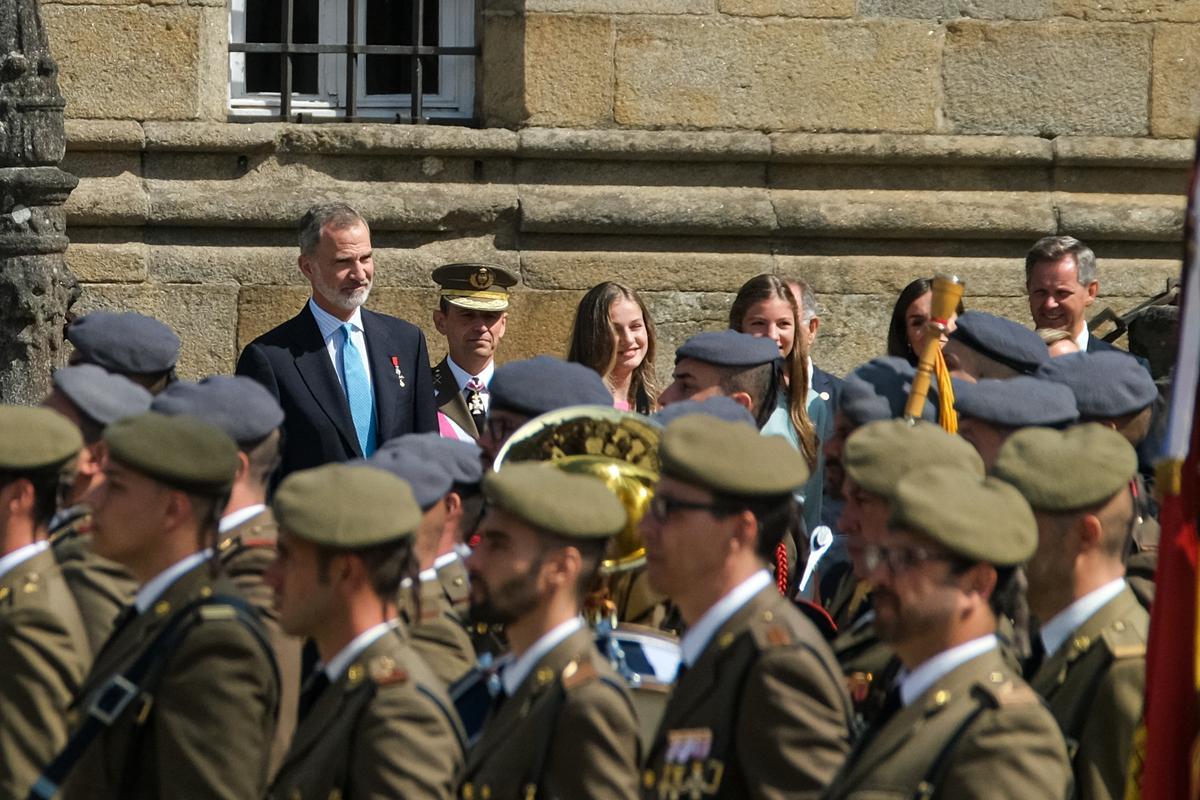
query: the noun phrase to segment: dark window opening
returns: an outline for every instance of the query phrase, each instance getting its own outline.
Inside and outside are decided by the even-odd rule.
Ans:
[[[411,45],[417,41],[413,33],[413,0],[366,0],[366,45]],[[409,94],[412,89],[412,57],[397,55],[367,55],[366,60],[366,95]],[[428,46],[440,46],[439,3],[426,1],[423,11],[422,44]],[[438,94],[438,58],[425,58],[423,65],[424,78],[423,83],[425,94]]]
[[[246,0],[246,43],[281,43],[281,28],[282,6],[278,0]],[[280,58],[276,54],[251,54],[245,56],[246,91],[251,92],[280,92]],[[292,42],[314,44],[319,43],[320,0],[293,0],[293,21]],[[302,94],[316,94],[318,90],[318,54],[297,54],[292,57],[293,91]]]

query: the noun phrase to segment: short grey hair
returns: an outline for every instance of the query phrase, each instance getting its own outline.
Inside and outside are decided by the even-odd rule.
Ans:
[[[793,285],[800,290],[800,297],[795,298],[800,305],[801,322],[807,322],[819,316],[819,309],[815,295],[808,283],[802,279],[783,276],[784,284]]]
[[[368,227],[365,218],[350,205],[340,202],[313,205],[306,211],[299,224],[299,247],[302,255],[311,256],[319,244],[321,233],[324,228],[329,227],[338,230],[360,223]]]
[[[1068,255],[1073,256],[1077,267],[1077,279],[1080,284],[1086,286],[1098,280],[1095,255],[1091,248],[1073,236],[1046,236],[1036,242],[1026,256],[1025,265],[1026,286],[1028,286],[1034,268],[1039,262],[1056,261]]]

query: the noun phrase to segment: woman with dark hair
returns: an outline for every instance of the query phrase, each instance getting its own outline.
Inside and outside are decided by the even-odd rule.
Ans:
[[[887,355],[906,359],[915,367],[923,348],[931,311],[932,293],[932,279],[918,278],[907,285],[901,292],[894,306],[887,337]],[[948,321],[947,334],[955,329],[957,316],[965,311],[960,300],[955,315]],[[944,335],[940,341],[944,345],[947,339]]]
[[[803,491],[805,525],[811,531],[820,524],[823,481],[823,459],[820,452],[820,436],[827,434],[832,421],[828,405],[810,386],[810,367],[807,349],[807,338],[799,329],[800,313],[796,299],[785,282],[772,274],[762,274],[748,281],[739,290],[730,309],[730,328],[744,333],[771,338],[776,342],[784,359],[783,390],[778,399],[776,409],[762,429],[763,435],[782,435],[805,457],[812,474]]]
[[[586,365],[601,375],[612,394],[614,408],[647,414],[655,410],[659,391],[654,371],[656,336],[653,321],[640,297],[631,289],[615,282],[604,282],[592,288],[584,295],[577,309],[572,331],[567,360]]]

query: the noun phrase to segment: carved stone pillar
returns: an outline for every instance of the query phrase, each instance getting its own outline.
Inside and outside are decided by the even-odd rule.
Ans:
[[[39,14],[37,0],[0,0],[0,403],[34,403],[40,401],[49,389],[51,371],[63,362],[63,332],[68,310],[79,294],[78,284],[65,265],[64,253],[68,243],[63,204],[79,180],[57,167],[65,152],[64,101],[57,87],[56,70]]]

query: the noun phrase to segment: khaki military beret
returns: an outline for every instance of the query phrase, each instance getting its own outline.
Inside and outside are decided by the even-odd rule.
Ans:
[[[105,428],[104,437],[111,458],[164,484],[186,491],[202,494],[218,494],[228,489],[234,479],[239,463],[237,446],[230,437],[219,429],[190,416],[170,417],[157,412],[147,413],[119,420]]]
[[[747,497],[780,495],[790,493],[808,480],[810,473],[806,460],[782,437],[761,435],[756,429],[744,424],[715,419],[706,415],[688,415],[670,423],[664,431],[660,446],[661,471],[664,475],[723,494]]]
[[[907,475],[898,482],[892,501],[890,524],[913,530],[934,540],[956,555],[1001,567],[1021,564],[1033,555],[1037,541],[1036,521],[1028,504],[1014,487],[995,478],[983,478],[960,467],[942,465],[923,468]]]
[[[83,444],[80,432],[68,419],[51,409],[11,405],[0,406],[0,469],[17,470],[38,469],[63,463],[79,452]]]
[[[272,509],[281,527],[302,539],[316,544],[342,549],[358,549],[411,538],[421,522],[422,513],[407,483],[398,477],[375,466],[363,465],[358,466],[336,463],[292,473],[280,483],[272,502]]]
[[[890,499],[899,480],[915,468],[927,465],[942,465],[955,467],[981,478],[986,474],[984,464],[974,447],[960,437],[948,433],[938,425],[922,421],[910,423],[904,419],[873,421],[855,430],[847,439],[843,455],[843,465],[847,474],[860,486],[870,492]]]
[[[1128,484],[1138,470],[1136,451],[1123,436],[1100,424],[1090,423],[1072,427],[1063,431],[1041,428],[1019,430],[1009,437],[999,451],[992,473],[1016,487],[1034,509],[1052,512],[1069,511],[1089,507],[1107,500]]]
[[[563,472],[549,463],[518,463],[503,466],[499,471],[486,474],[481,485],[488,503],[523,520],[533,526],[568,538],[593,539],[610,537],[625,527],[628,518],[624,506],[599,478]]]

